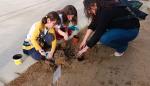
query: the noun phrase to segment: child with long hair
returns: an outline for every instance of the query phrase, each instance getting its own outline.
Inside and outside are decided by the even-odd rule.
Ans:
[[[56,48],[56,37],[54,27],[57,24],[59,24],[60,20],[57,12],[51,11],[53,12],[48,13],[45,17],[42,18],[42,20],[37,22],[33,24],[23,44],[23,52],[28,55],[29,55],[36,60],[48,60],[52,59],[54,53]]]
[[[55,28],[56,28],[56,36],[57,40],[61,40],[62,39],[67,40],[70,38],[68,37],[76,33],[77,33],[78,29],[79,30],[77,26],[77,18],[78,20],[77,12],[76,8],[72,5],[68,5],[66,6],[61,10],[60,10],[57,12],[59,15],[61,22],[58,26],[57,24]]]

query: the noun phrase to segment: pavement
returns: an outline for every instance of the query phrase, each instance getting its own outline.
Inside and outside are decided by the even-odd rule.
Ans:
[[[67,5],[71,4],[75,6],[77,8],[79,16],[79,21],[81,22],[79,25],[80,28],[83,28],[87,23],[85,17],[83,13],[83,9],[82,1],[70,0],[58,0],[60,1],[54,0],[13,0],[13,2],[9,0],[0,0],[0,11],[1,9],[0,18],[0,30],[1,28],[0,35],[1,44],[0,47],[1,51],[0,52],[0,86],[13,80],[19,76],[22,73],[26,71],[28,67],[35,63],[36,61],[29,57],[25,56],[22,57],[25,58],[23,64],[19,65],[20,66],[15,65],[12,59],[13,55],[16,54],[21,53],[22,55],[22,50],[21,48],[23,41],[25,38],[27,33],[31,26],[34,22],[38,21],[49,12],[55,10],[53,11],[58,10],[62,8]]]
[[[4,86],[3,82],[0,82],[0,86]]]

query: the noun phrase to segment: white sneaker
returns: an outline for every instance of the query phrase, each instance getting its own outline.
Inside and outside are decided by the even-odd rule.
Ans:
[[[97,42],[98,46],[99,45],[103,44],[101,42]]]
[[[120,53],[116,51],[114,54],[114,56],[119,57],[123,55],[124,53],[125,52]]]

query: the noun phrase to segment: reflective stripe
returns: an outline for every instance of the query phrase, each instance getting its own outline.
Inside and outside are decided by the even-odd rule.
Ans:
[[[22,49],[29,50],[33,48],[33,46],[22,46]]]

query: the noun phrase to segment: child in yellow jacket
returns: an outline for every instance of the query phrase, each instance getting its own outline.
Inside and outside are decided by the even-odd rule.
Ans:
[[[56,37],[55,33],[54,26],[60,22],[60,20],[58,14],[55,12],[53,11],[49,13],[44,17],[43,17],[41,21],[37,22],[34,24],[32,26],[23,44],[23,52],[28,55],[29,55],[33,58],[37,60],[53,59],[52,58],[55,51],[57,42],[56,41]]]

